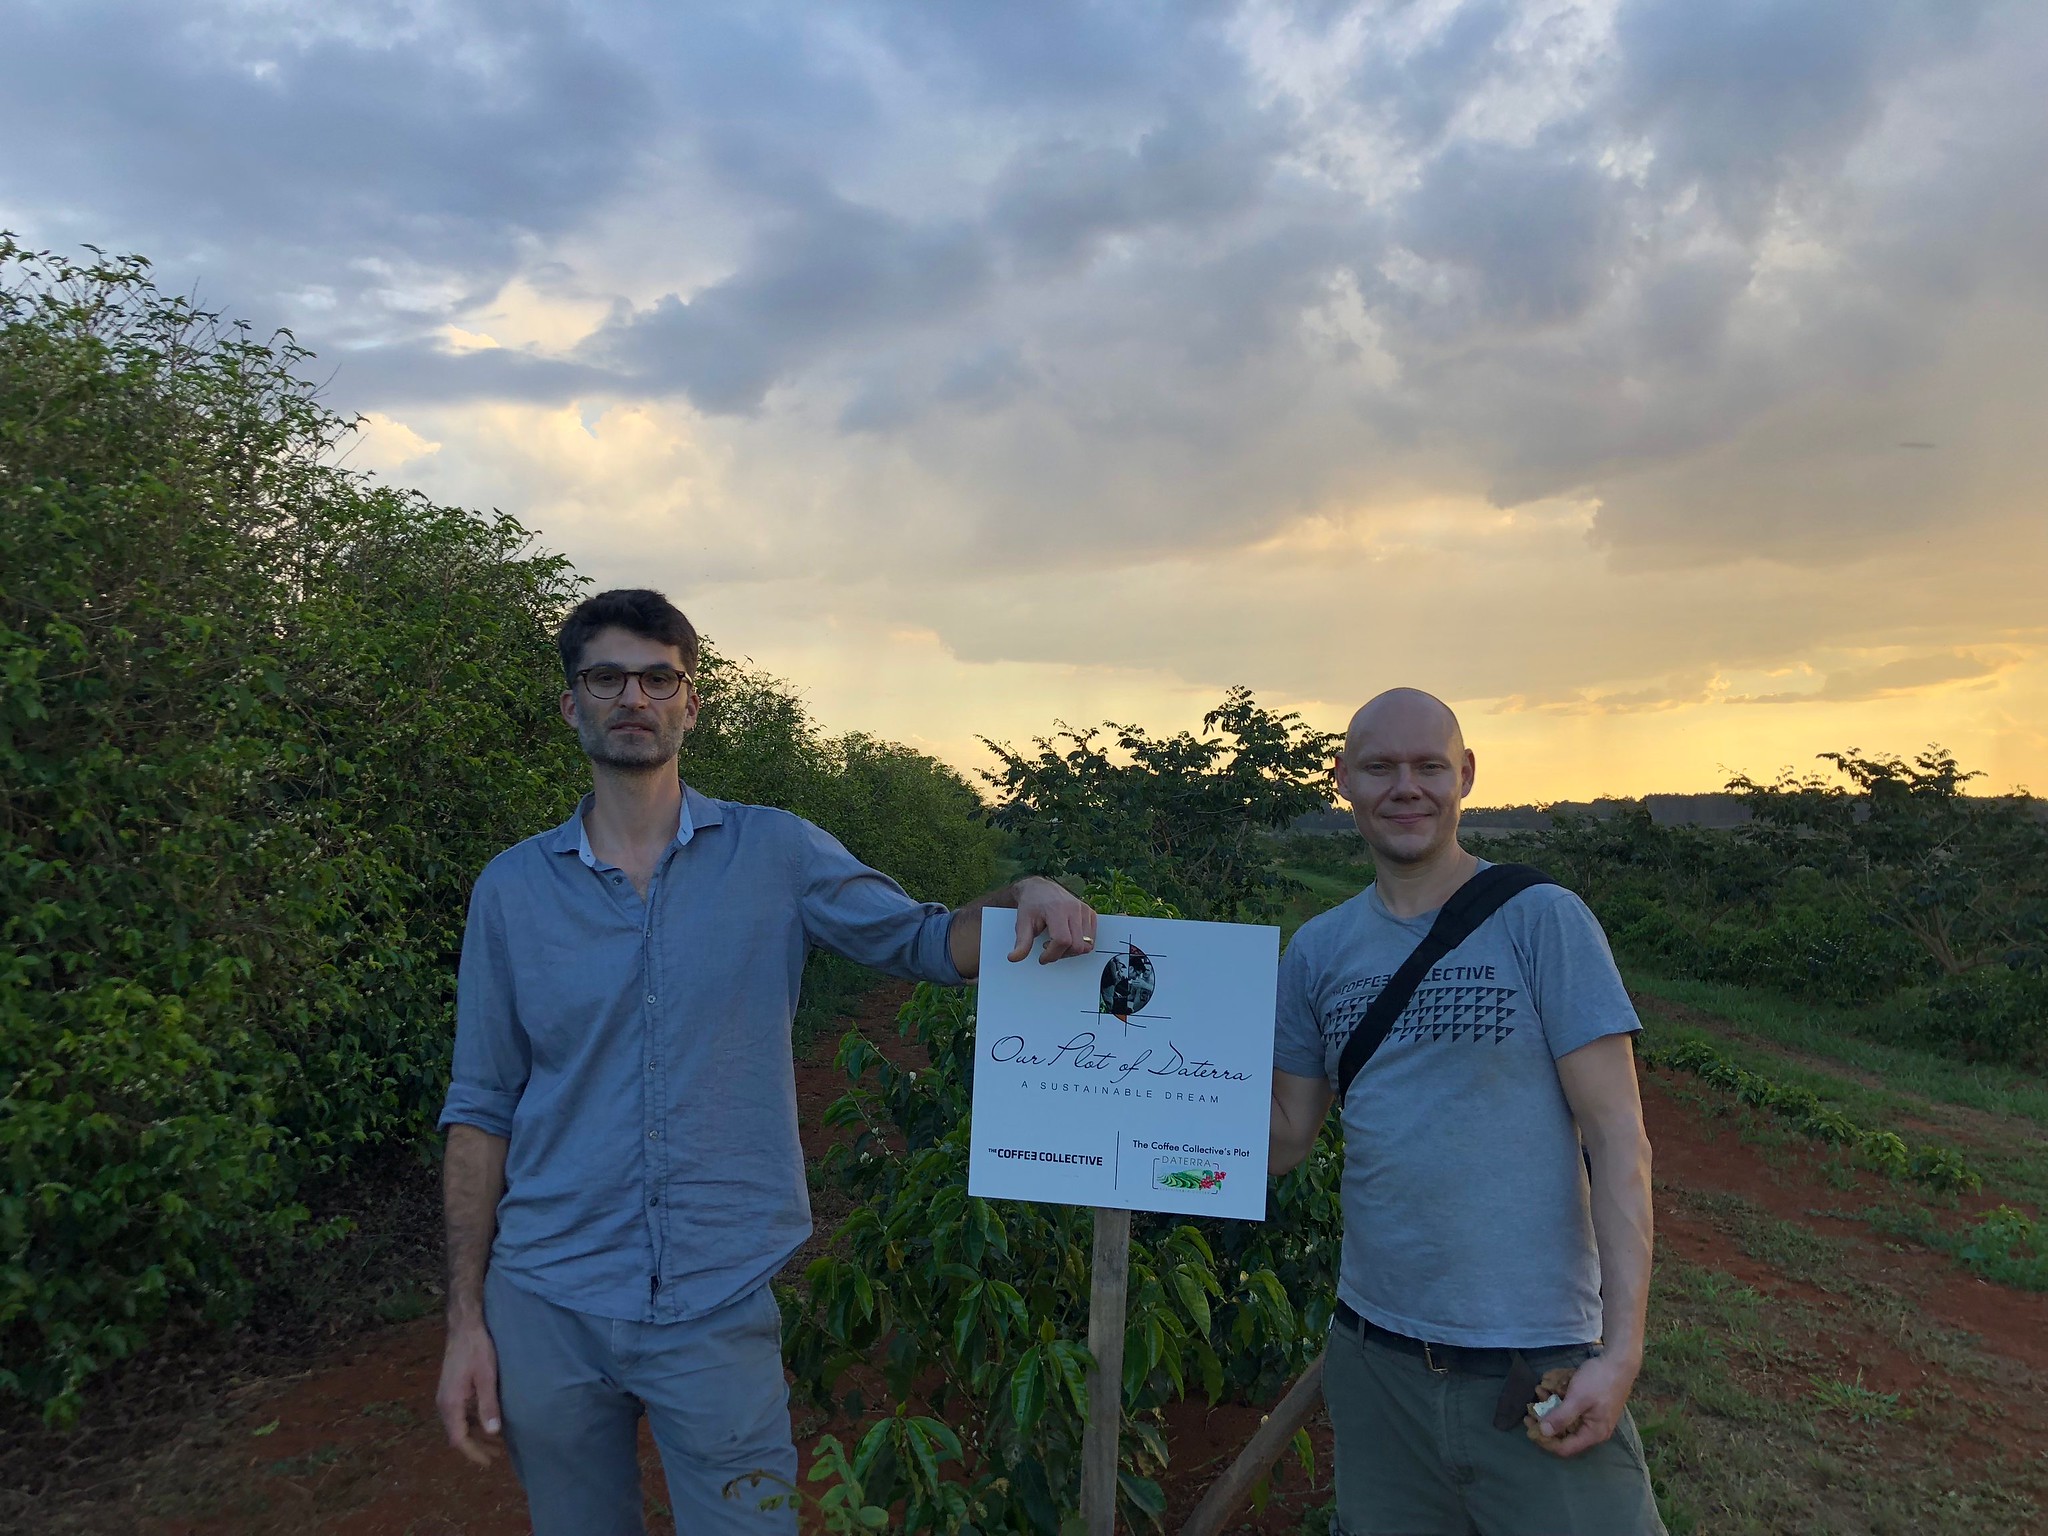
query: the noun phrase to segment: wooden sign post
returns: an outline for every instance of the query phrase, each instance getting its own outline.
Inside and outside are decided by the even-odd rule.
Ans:
[[[1088,1408],[1084,1431],[1080,1509],[1086,1536],[1114,1536],[1121,1422],[1121,1387],[1126,1312],[1131,1212],[1099,1208],[1095,1208],[1088,1342],[1095,1365],[1087,1379]]]
[[[1116,1527],[1131,1216],[1136,1209],[1189,1218],[1265,1219],[1277,928],[1101,914],[1094,953],[1048,964],[1008,962],[1015,938],[1014,915],[990,908],[983,920],[968,1190],[978,1198],[1038,1200],[1094,1210],[1088,1345],[1094,1364],[1087,1380],[1080,1495],[1082,1527],[1088,1536],[1111,1536]]]
[[[1320,1354],[1260,1425],[1232,1465],[1210,1489],[1182,1529],[1179,1536],[1219,1536],[1227,1520],[1243,1508],[1255,1483],[1270,1471],[1296,1433],[1306,1425],[1321,1402],[1324,1359]]]

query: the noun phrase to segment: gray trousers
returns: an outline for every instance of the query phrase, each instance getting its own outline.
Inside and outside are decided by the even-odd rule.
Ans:
[[[671,1324],[635,1323],[585,1315],[534,1296],[494,1269],[486,1276],[485,1313],[498,1358],[500,1402],[509,1456],[528,1498],[534,1536],[642,1536],[644,1529],[637,1451],[638,1421],[645,1413],[661,1458],[679,1536],[793,1536],[798,1527],[794,1509],[762,1510],[761,1499],[785,1493],[797,1474],[780,1349],[780,1314],[767,1285],[703,1318]]]
[[[1571,1459],[1560,1458],[1530,1442],[1522,1429],[1496,1430],[1491,1419],[1503,1386],[1502,1378],[1435,1372],[1420,1358],[1337,1325],[1330,1332],[1323,1387],[1335,1434],[1336,1530],[1340,1536],[1664,1536],[1636,1428],[1626,1413],[1610,1440]],[[1582,1363],[1593,1351],[1581,1347],[1524,1352],[1535,1372]]]

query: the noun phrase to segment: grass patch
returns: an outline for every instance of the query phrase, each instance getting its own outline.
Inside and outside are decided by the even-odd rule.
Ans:
[[[1372,883],[1373,873],[1369,866],[1361,866],[1353,873],[1340,874],[1295,866],[1282,866],[1277,872],[1302,888],[1289,893],[1279,918],[1283,945],[1288,942],[1303,923],[1356,895]]]
[[[1882,1010],[1855,1010],[1796,1000],[1729,984],[1670,977],[1629,965],[1626,970],[1630,987],[1652,997],[1710,1013],[1778,1046],[1816,1056],[1883,1079],[1885,1088],[1863,1087],[1815,1070],[1806,1085],[1835,1084],[1843,1098],[1860,1088],[1872,1106],[1910,1115],[1916,1112],[1915,1099],[1965,1107],[1992,1115],[2016,1118],[2048,1130],[2048,1085],[2037,1075],[1995,1064],[1967,1062],[1931,1051],[1870,1038],[1873,1028],[1881,1028]]]
[[[1902,1432],[1898,1426],[1911,1410],[1893,1394],[1875,1392],[1858,1376],[1843,1381],[1812,1347],[1830,1323],[1797,1302],[1770,1297],[1711,1267],[1660,1257],[1653,1275],[1650,1336],[1633,1409],[1664,1520],[1673,1536],[1778,1536],[1881,1532],[1888,1536],[2013,1536],[2039,1528],[2048,1473],[2037,1461],[1978,1462],[1960,1475],[1952,1450],[1962,1415],[1937,1415]],[[1788,1241],[1760,1223],[1752,1231],[1803,1269],[1823,1261],[1829,1250]]]
[[[1837,1412],[1856,1422],[1877,1425],[1905,1420],[1912,1416],[1912,1410],[1902,1406],[1898,1392],[1880,1393],[1863,1385],[1863,1373],[1859,1368],[1853,1383],[1815,1373],[1809,1377],[1812,1401],[1823,1410]]]
[[[1945,1229],[1928,1211],[1907,1205],[1869,1207],[1854,1214],[1885,1235],[1905,1238],[1947,1255],[1962,1267],[1996,1283],[2031,1291],[2048,1291],[2048,1236],[2024,1213],[2008,1206],[1999,1206],[1962,1230]]]

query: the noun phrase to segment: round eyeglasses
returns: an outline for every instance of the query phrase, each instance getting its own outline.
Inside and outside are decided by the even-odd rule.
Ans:
[[[592,697],[607,700],[621,696],[629,679],[638,679],[643,693],[651,700],[664,700],[675,697],[687,679],[685,674],[673,667],[658,666],[642,670],[630,670],[612,666],[599,666],[580,670],[575,675]]]

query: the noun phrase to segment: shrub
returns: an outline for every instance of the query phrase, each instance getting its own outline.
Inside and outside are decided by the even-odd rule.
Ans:
[[[974,995],[920,986],[898,1021],[922,1045],[928,1065],[914,1072],[895,1066],[858,1031],[844,1038],[839,1060],[855,1084],[829,1115],[863,1133],[820,1176],[842,1176],[860,1202],[807,1272],[805,1291],[784,1296],[787,1352],[801,1391],[819,1406],[862,1412],[870,1367],[900,1414],[871,1430],[847,1473],[864,1508],[899,1508],[909,1529],[1058,1532],[1076,1508],[1083,1421],[1091,1214],[1084,1208],[972,1198],[967,1193]],[[1156,1479],[1168,1456],[1157,1410],[1170,1398],[1197,1390],[1208,1398],[1268,1397],[1318,1353],[1328,1320],[1340,1231],[1337,1141],[1328,1131],[1311,1160],[1278,1183],[1267,1223],[1193,1221],[1142,1213],[1133,1220],[1122,1398],[1125,1417],[1121,1520],[1154,1525],[1163,1505]],[[939,1501],[927,1471],[903,1450],[911,1401],[957,1428],[955,1491]],[[1172,915],[1116,878],[1089,894],[1102,910]]]
[[[1921,1015],[1923,1036],[1962,1055],[2048,1068],[2048,974],[2032,969],[1987,967],[1941,981],[1929,990]]]
[[[997,791],[996,824],[1013,834],[1024,859],[1035,870],[1102,881],[1118,870],[1195,918],[1254,920],[1277,912],[1285,882],[1275,873],[1266,835],[1308,812],[1328,808],[1328,770],[1338,738],[1311,730],[1294,714],[1273,714],[1240,686],[1204,717],[1201,738],[1187,732],[1156,738],[1137,725],[1108,726],[1036,739],[1031,756],[983,738],[1002,766],[983,776]],[[1111,748],[1099,743],[1104,731],[1114,732]]]
[[[367,1148],[412,1142],[430,1127],[446,1084],[454,971],[470,883],[492,855],[566,815],[588,774],[554,706],[562,686],[551,631],[582,582],[511,520],[438,506],[333,463],[351,427],[316,403],[289,336],[262,341],[154,288],[140,259],[74,264],[0,240],[0,974],[0,1386],[66,1416],[92,1374],[183,1323],[221,1324],[243,1311],[251,1256],[337,1235],[307,1210],[317,1180],[344,1180]],[[823,740],[790,689],[714,655],[689,770],[711,792],[805,811],[923,894],[956,899],[993,881],[992,834],[966,782],[929,758],[863,737]]]
[[[1955,1149],[1932,1143],[1910,1146],[1894,1132],[1861,1126],[1842,1113],[1824,1104],[1811,1090],[1789,1085],[1732,1063],[1703,1040],[1694,1037],[1669,1048],[1652,1048],[1642,1052],[1646,1064],[1689,1072],[1736,1097],[1742,1103],[1767,1110],[1813,1138],[1849,1148],[1870,1168],[1896,1179],[1911,1179],[1948,1192],[1975,1192],[1983,1181]]]
[[[2028,797],[1967,797],[1961,789],[1972,776],[1936,747],[1911,762],[1850,752],[1824,754],[1844,782],[1786,776],[1769,785],[1734,780],[1755,818],[1749,826],[1726,831],[1656,826],[1642,806],[1623,804],[1609,816],[1559,815],[1550,831],[1489,841],[1489,856],[1537,862],[1586,898],[1624,958],[1674,974],[1754,986],[1852,1008],[1881,1003],[1866,1025],[1873,1033],[1910,1035],[1960,1055],[2025,1064],[2048,1060],[2048,826]]]
[[[301,1232],[303,1179],[343,1170],[364,1147],[414,1133],[444,1081],[451,970],[469,878],[495,849],[561,811],[569,747],[545,726],[553,699],[547,624],[575,587],[563,562],[530,554],[517,524],[438,507],[331,467],[330,452],[346,431],[293,372],[304,355],[284,337],[265,344],[154,290],[138,260],[75,266],[0,242],[0,765],[8,790],[0,834],[0,1150],[11,1175],[0,1205],[0,1385],[67,1411],[82,1380],[179,1318],[230,1318],[245,1294],[238,1258]]]

